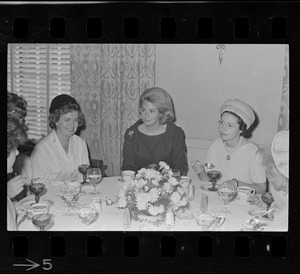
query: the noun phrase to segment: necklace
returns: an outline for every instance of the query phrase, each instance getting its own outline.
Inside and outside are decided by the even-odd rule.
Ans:
[[[225,149],[227,153],[226,158],[227,161],[231,160],[231,156],[227,149],[227,147],[225,143],[226,142],[223,142]],[[238,148],[240,146],[242,139],[242,137],[240,137],[238,144],[237,144],[235,148],[234,146],[234,149]]]

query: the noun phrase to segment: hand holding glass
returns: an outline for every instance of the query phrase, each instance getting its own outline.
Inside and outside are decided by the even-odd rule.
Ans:
[[[92,185],[93,185],[94,189],[92,193],[90,194],[94,195],[99,194],[101,193],[96,190],[97,183],[98,184],[100,181],[102,176],[100,168],[89,168],[87,172],[87,177]]]

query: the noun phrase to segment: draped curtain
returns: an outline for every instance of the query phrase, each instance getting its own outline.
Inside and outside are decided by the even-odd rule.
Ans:
[[[71,93],[77,100],[80,104],[83,113],[85,117],[85,128],[80,132],[80,136],[86,140],[89,150],[91,159],[103,159],[107,167],[107,173],[110,177],[119,175],[122,161],[123,137],[126,129],[139,119],[139,113],[138,104],[140,95],[146,88],[155,86],[155,45],[149,44],[74,44],[70,46],[71,66]]]
[[[284,71],[282,88],[281,101],[279,117],[278,124],[278,131],[285,130],[289,130],[289,46],[287,45],[285,46],[284,67]]]

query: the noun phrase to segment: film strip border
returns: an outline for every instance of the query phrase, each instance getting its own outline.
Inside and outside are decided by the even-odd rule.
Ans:
[[[13,42],[36,42],[37,38],[41,42],[88,42],[92,43],[111,42],[121,42],[125,43],[144,42],[160,43],[185,42],[213,43],[220,39],[225,43],[265,42],[274,43],[283,43],[292,38],[294,30],[298,27],[290,22],[298,22],[296,11],[299,3],[287,2],[265,2],[259,3],[255,2],[246,4],[242,2],[231,3],[215,2],[198,3],[193,2],[173,3],[130,2],[128,3],[112,3],[76,5],[66,4],[38,5],[30,4],[18,6],[1,5],[1,36]]]
[[[243,2],[224,3],[220,2],[186,3],[169,3],[132,2],[127,3],[55,4],[0,5],[0,20],[1,74],[5,76],[0,84],[3,91],[6,86],[6,43],[157,43],[290,43],[290,87],[292,96],[300,86],[298,77],[299,63],[300,5],[296,2]],[[188,233],[130,232],[126,233],[98,232],[50,232],[45,233],[7,232],[5,227],[1,226],[1,256],[0,271],[7,272],[41,271],[62,272],[87,272],[91,271],[104,272],[217,272],[229,271],[248,272],[254,271],[273,272],[300,272],[299,253],[299,217],[297,217],[298,200],[296,196],[299,186],[292,186],[290,206],[291,212],[288,233]],[[290,126],[298,133],[299,126],[293,119]],[[1,209],[5,209],[4,190],[1,194]],[[1,223],[6,224],[6,214],[1,214]]]
[[[255,237],[241,233],[226,233],[222,234],[196,233],[175,234],[169,233],[160,234],[156,233],[89,233],[59,233],[43,235],[34,233],[25,234],[20,232],[15,235],[10,234],[3,242],[4,246],[10,245],[11,254],[5,264],[10,266],[10,271],[27,271],[30,267],[40,270],[83,272],[91,272],[96,270],[100,272],[171,272],[190,273],[206,271],[214,271],[221,272],[227,269],[235,270],[239,272],[265,270],[267,264],[269,271],[282,272],[288,269],[284,262],[287,258],[289,246],[285,235],[278,235],[262,234]]]

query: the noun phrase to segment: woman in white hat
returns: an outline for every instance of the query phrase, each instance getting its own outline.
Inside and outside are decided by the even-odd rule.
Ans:
[[[235,189],[239,186],[248,186],[256,190],[257,193],[261,193],[265,191],[266,187],[266,177],[264,168],[256,159],[257,146],[245,137],[248,130],[255,120],[255,115],[253,110],[249,105],[242,101],[237,99],[229,99],[223,103],[220,109],[220,120],[218,121],[219,137],[210,146],[208,151],[207,162],[212,162],[217,170],[221,171],[223,184]],[[198,175],[199,179],[203,181],[208,181],[210,180],[205,171],[203,163],[199,165],[192,166]]]
[[[274,199],[274,201],[271,206],[271,208],[275,208],[273,212],[268,216],[274,217],[274,221],[269,225],[272,230],[277,231],[288,231],[288,194],[289,172],[289,131],[279,131],[275,136],[273,140],[270,148],[260,150],[259,155],[263,165],[265,167],[269,184],[269,192],[271,192]]]

